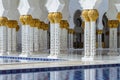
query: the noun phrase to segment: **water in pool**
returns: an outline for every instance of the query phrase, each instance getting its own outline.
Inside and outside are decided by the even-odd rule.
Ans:
[[[74,70],[58,71],[42,72],[25,73],[11,74],[1,74],[0,76],[0,80],[120,80],[120,68],[118,67],[110,67],[108,68],[102,68],[90,69],[86,69],[82,70],[84,69]]]

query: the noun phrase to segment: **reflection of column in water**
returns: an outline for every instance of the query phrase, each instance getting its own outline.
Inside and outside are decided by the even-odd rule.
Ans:
[[[87,80],[85,79],[86,77],[85,76],[87,75],[84,75],[84,70],[75,70],[74,73],[74,79],[69,79],[72,80]],[[71,75],[69,76],[73,77]],[[69,73],[71,74],[71,72]],[[88,76],[89,78],[89,75]]]
[[[110,80],[109,77],[109,68],[104,68],[103,71],[103,80]]]
[[[118,80],[117,77],[117,68],[113,67],[114,68],[110,68],[109,71],[109,80]]]
[[[34,78],[33,73],[24,73],[26,74],[21,74],[21,80],[34,80]]]
[[[120,68],[118,66],[117,70],[117,74],[118,80],[120,80]]]
[[[96,70],[94,69],[86,69],[84,72],[84,76],[85,80],[96,80]]]
[[[50,72],[50,80],[61,80],[60,73],[61,72],[56,72],[58,71],[54,72]]]
[[[8,79],[8,75],[0,75],[0,80],[7,80]],[[11,80],[11,79],[10,78],[10,80]]]
[[[21,80],[21,74],[12,74],[11,77],[12,75],[12,79],[10,80]],[[9,79],[8,78],[8,80],[9,80]]]
[[[33,74],[34,78],[34,80],[49,80],[49,74],[46,72],[38,72]]]
[[[6,54],[6,27],[5,26],[1,26],[0,29],[0,55]]]
[[[96,80],[103,80],[103,69],[97,69],[96,72]]]

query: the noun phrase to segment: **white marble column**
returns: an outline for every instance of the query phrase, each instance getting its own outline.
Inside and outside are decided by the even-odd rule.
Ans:
[[[102,55],[102,48],[103,50],[102,41],[102,36],[103,30],[97,30],[97,34],[98,42],[98,55]]]
[[[90,55],[90,20],[88,16],[88,10],[84,10],[82,13],[82,17],[84,18],[85,22],[84,35],[84,58],[83,56],[82,60],[86,60]]]
[[[68,47],[70,50],[71,46],[71,35],[70,30],[69,28],[68,35]]]
[[[71,49],[73,49],[73,43],[75,42],[73,42],[74,30],[72,29],[71,37],[70,41],[71,39],[71,41],[70,45],[71,43]]]
[[[118,5],[118,10],[119,8],[118,12],[119,11],[117,15],[117,19],[119,20],[119,26],[120,24],[120,9]],[[120,26],[119,29],[119,43],[118,41],[119,47],[119,54],[120,52]]]
[[[15,21],[14,24],[12,31],[12,50],[13,54],[17,54],[17,34],[16,29],[18,25],[17,21]]]
[[[51,24],[51,27],[53,27],[53,28],[51,28],[51,37],[50,38],[51,38],[51,51],[50,54],[54,54],[54,55],[52,55],[52,57],[57,58],[60,53],[60,21],[61,21],[62,15],[60,12],[51,13],[48,15],[49,19],[52,24]],[[53,31],[55,31],[53,32]],[[54,27],[53,26],[54,26]],[[51,55],[50,55],[51,56]]]
[[[112,80],[117,80],[118,79],[117,76],[117,68],[112,68],[112,66],[109,70],[109,79]]]
[[[34,43],[33,40],[34,42],[33,38],[34,40],[34,30],[35,24],[35,20],[32,19],[30,23],[29,33],[30,31],[29,36],[30,34],[29,38],[30,36],[30,54],[32,55],[34,51],[34,45],[33,47]]]
[[[39,49],[40,53],[43,53],[44,47],[43,39],[44,35],[43,32],[44,22],[41,22],[41,24],[39,30]]]
[[[91,31],[90,35],[91,33],[90,38],[90,44],[91,42],[90,49],[90,58],[93,58],[94,59],[95,54],[96,56],[96,21],[99,15],[98,11],[95,9],[91,9],[93,10],[89,10],[88,15],[90,19],[90,24],[91,26],[90,33]]]
[[[69,26],[68,22],[66,21],[68,20],[61,20],[60,25],[61,26],[60,29],[61,27],[60,31],[61,29],[60,34],[60,41],[61,53],[65,54],[66,52],[67,54],[67,36],[68,30],[67,30]]]
[[[32,19],[35,20],[35,27],[33,29],[33,39],[34,49],[34,53],[38,53],[39,47],[39,45],[38,40],[39,42],[38,35],[38,28],[40,21],[37,19]]]
[[[48,34],[47,36],[48,26],[48,24],[44,24],[43,34],[44,34],[43,38],[45,39],[43,39],[44,43],[43,41],[44,45],[44,52],[46,52],[48,48],[47,44],[48,46],[47,38]]]
[[[69,34],[69,49],[73,49],[73,39],[74,33],[74,29],[69,29],[68,33],[69,32],[68,36]]]
[[[109,42],[109,46],[110,50],[108,54],[111,55],[118,55],[117,46],[117,28],[119,24],[119,21],[117,20],[109,20],[108,23],[108,25],[110,29]]]
[[[6,25],[7,19],[6,17],[0,17],[0,27],[1,25],[0,30],[0,55],[2,56],[3,55],[7,55],[7,42],[6,44],[7,40],[6,37],[7,39],[7,31],[6,33],[7,29]]]
[[[55,55],[52,55],[53,58],[57,58],[60,53],[60,22],[62,18],[62,14],[61,13],[65,4],[64,4],[63,0],[53,0],[55,1],[51,0],[47,0],[46,7],[49,13],[48,18],[50,21],[51,26],[50,27],[54,26],[53,29],[52,27],[50,32],[52,33],[50,33],[51,37],[50,35],[51,41],[50,46],[51,44],[50,49],[51,49],[50,52],[50,56],[49,56],[50,58],[52,53],[53,54]],[[53,6],[57,5],[56,6],[56,7]],[[53,31],[55,32],[52,32]]]
[[[17,49],[16,45],[17,47],[16,43],[17,45],[16,37],[16,28],[18,25],[17,21],[15,20],[9,20],[7,23],[7,28],[8,26],[7,31],[7,51],[8,55],[15,55],[16,53],[16,47]]]
[[[102,32],[104,31],[100,30],[97,30],[97,33],[98,37],[97,35],[98,39],[98,49],[101,49],[102,47]]]
[[[32,20],[32,16],[30,15],[22,15],[24,16],[20,16],[20,20],[23,26],[22,27],[22,53],[23,54],[19,55],[25,57],[30,56],[30,37],[29,33],[30,25],[30,21]]]

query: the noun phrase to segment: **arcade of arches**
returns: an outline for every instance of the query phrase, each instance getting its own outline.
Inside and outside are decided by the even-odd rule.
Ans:
[[[11,0],[11,2],[8,0],[0,0],[0,9],[1,7],[0,16],[0,55],[12,55],[16,53],[17,51],[21,51],[21,54],[18,56],[22,56],[27,57],[27,56],[41,53],[47,53],[49,49],[50,55],[49,53],[48,57],[58,58],[61,53],[65,54],[69,54],[68,51],[76,49],[83,50],[84,57],[81,59],[88,59],[93,60],[95,55],[98,53],[103,55],[118,55],[120,52],[120,29],[119,25],[120,21],[120,0],[67,0],[16,0]],[[106,51],[108,52],[103,52]]]

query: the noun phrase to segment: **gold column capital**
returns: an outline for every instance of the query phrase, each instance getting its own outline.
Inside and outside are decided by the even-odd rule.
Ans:
[[[82,21],[82,25],[81,25],[84,30],[85,27],[85,23],[86,22]]]
[[[53,17],[55,23],[60,23],[60,22],[62,18],[62,13],[58,12],[54,12]]]
[[[48,14],[48,18],[50,22],[51,23],[55,23],[54,20],[53,16],[54,12],[52,12]]]
[[[64,28],[64,20],[61,20],[60,23],[60,28]]]
[[[103,30],[97,30],[97,34],[102,34],[103,32]]]
[[[9,20],[5,17],[0,17],[0,26],[6,26],[6,22]]]
[[[69,28],[69,24],[67,20],[64,21],[64,25],[65,27],[64,28],[68,29]]]
[[[17,25],[16,30],[18,32],[20,28],[19,25]]]
[[[14,25],[13,20],[8,20],[6,24],[8,28],[13,28],[13,23]]]
[[[38,29],[41,29],[41,26],[42,24],[40,20],[39,23]]]
[[[39,27],[40,23],[40,20],[38,19],[34,19],[35,23],[35,27]]]
[[[88,11],[88,15],[90,19],[90,21],[96,21],[99,15],[98,11],[96,10],[98,9],[92,9]]]
[[[30,15],[22,15],[21,17],[20,15],[20,20],[23,25],[30,25],[32,18],[32,16]]]
[[[18,22],[15,20],[13,20],[13,28],[16,28],[18,26]]]
[[[45,30],[48,30],[48,24],[45,24]]]
[[[113,28],[117,28],[119,25],[119,20],[115,20],[114,19]]]
[[[75,33],[74,29],[68,29],[68,33],[73,34]]]
[[[113,20],[108,20],[108,24],[107,22],[109,28],[113,28],[112,21]]]
[[[24,24],[25,26],[24,16],[25,15],[21,15],[19,19],[23,26]]]
[[[117,28],[119,24],[119,21],[117,20],[108,20],[108,27],[111,28]]]
[[[117,15],[117,19],[119,20],[120,23],[120,11]]]
[[[30,21],[30,27],[35,27],[35,20],[33,19],[31,20]]]
[[[90,22],[90,20],[88,14],[89,10],[83,10],[81,15],[86,22]]]
[[[44,29],[44,24],[46,23],[42,22],[41,23],[41,29],[45,30]]]

